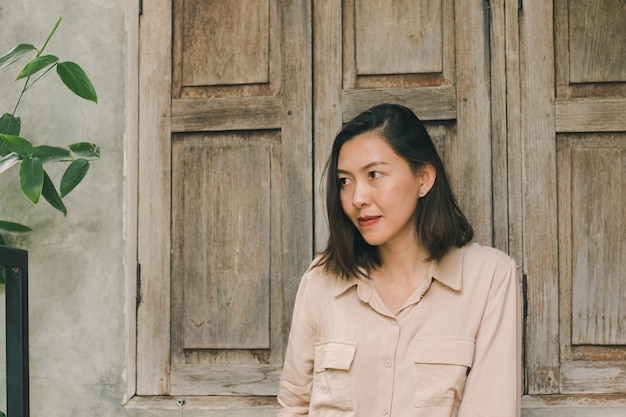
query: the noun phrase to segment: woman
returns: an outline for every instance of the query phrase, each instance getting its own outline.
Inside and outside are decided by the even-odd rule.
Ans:
[[[292,324],[278,398],[282,408],[277,415],[284,417],[299,415],[319,416],[444,417],[513,417],[519,415],[520,383],[520,334],[519,301],[514,261],[502,252],[470,242],[474,232],[454,199],[443,165],[425,128],[411,110],[400,105],[382,104],[367,110],[346,124],[336,137],[327,167],[327,207],[330,229],[329,245],[303,276],[296,298]]]

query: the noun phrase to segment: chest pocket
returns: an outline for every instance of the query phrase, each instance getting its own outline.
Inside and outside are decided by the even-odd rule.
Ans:
[[[414,354],[414,373],[415,407],[451,407],[458,408],[462,398],[468,371],[472,367],[475,345],[475,340],[471,338],[437,336],[420,338],[417,342]]]
[[[345,411],[349,411],[353,410],[352,396],[352,377],[351,368],[356,352],[357,345],[355,342],[330,340],[316,343],[315,350],[313,384],[310,405],[312,409],[327,408],[335,409]]]

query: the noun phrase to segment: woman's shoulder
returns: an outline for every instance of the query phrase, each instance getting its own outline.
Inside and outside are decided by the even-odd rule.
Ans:
[[[343,279],[336,274],[328,270],[323,263],[320,262],[322,258],[321,255],[315,258],[310,264],[302,277],[302,283],[319,291],[333,291],[348,280]]]
[[[473,270],[482,274],[490,273],[496,276],[505,277],[515,275],[516,263],[514,259],[504,252],[498,249],[488,246],[483,246],[477,243],[469,243],[463,247],[463,259],[464,269],[469,270]]]
[[[489,246],[484,246],[476,242],[472,242],[463,247],[464,253],[464,259],[472,261],[487,262],[497,264],[509,264],[514,261],[508,254],[496,248]]]
[[[358,278],[352,278],[346,279],[329,270],[324,263],[320,263],[321,257],[317,256],[311,263],[302,277],[300,284],[300,288],[306,288],[309,295],[314,297],[316,293],[319,296],[327,296],[334,297],[345,292],[349,288],[355,286],[359,280]]]

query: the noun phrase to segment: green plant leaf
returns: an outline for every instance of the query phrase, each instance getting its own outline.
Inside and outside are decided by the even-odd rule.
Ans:
[[[1,173],[7,170],[20,161],[22,159],[16,153],[12,152],[1,158],[0,159],[0,173]]]
[[[28,44],[19,44],[9,52],[0,57],[0,69],[1,69],[15,62],[28,53],[32,51],[38,50],[32,45]]]
[[[21,137],[17,136],[10,135],[0,134],[0,137],[8,149],[12,152],[14,152],[23,157],[27,158],[32,156],[34,148],[32,144],[27,140]]]
[[[80,142],[69,145],[69,149],[73,152],[80,156],[85,157],[91,157],[100,158],[100,148],[96,145],[92,143],[86,142]]]
[[[42,163],[46,163],[52,161],[59,161],[64,159],[71,158],[71,154],[69,150],[64,148],[52,146],[42,145],[34,148],[32,156],[41,159]]]
[[[60,211],[66,216],[67,214],[67,210],[53,183],[45,170],[44,171],[44,179],[42,193],[43,197],[46,199],[51,206]]]
[[[74,161],[70,164],[64,173],[62,177],[60,185],[60,189],[61,197],[65,197],[70,192],[80,183],[87,173],[89,169],[89,161],[81,158]]]
[[[4,285],[6,282],[6,271],[5,267],[0,265],[0,284]],[[0,236],[0,244],[4,245],[4,242],[1,235]],[[6,415],[4,413],[0,412],[0,417],[6,417]]]
[[[32,231],[32,229],[26,226],[19,223],[12,222],[0,220],[0,230],[2,230],[13,233],[26,233]]]
[[[62,62],[57,65],[56,71],[63,83],[73,92],[80,97],[97,103],[97,95],[91,82],[87,75],[79,65],[72,62]]]
[[[41,195],[43,187],[44,173],[42,162],[37,158],[29,158],[23,160],[20,167],[20,173],[19,173],[21,189],[24,194],[33,204],[37,204]]]
[[[55,56],[51,55],[46,55],[37,57],[30,61],[18,75],[16,81],[30,76],[55,63],[58,62],[59,58]]]
[[[0,118],[0,134],[5,134],[19,136],[20,132],[21,124],[20,118],[8,113],[4,113]]]

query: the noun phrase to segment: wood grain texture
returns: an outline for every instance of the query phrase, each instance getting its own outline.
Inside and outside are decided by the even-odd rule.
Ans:
[[[625,318],[621,307],[624,303],[624,262],[621,255],[624,251],[623,202],[624,185],[623,160],[626,101],[626,84],[622,81],[609,83],[603,82],[611,64],[604,68],[593,68],[597,64],[584,61],[596,59],[600,62],[616,58],[605,56],[623,47],[622,34],[598,41],[616,28],[610,22],[626,10],[626,6],[621,1],[591,2],[556,0],[554,4],[556,99],[555,106],[557,141],[559,260],[559,321],[561,392],[571,394],[624,392],[624,385],[619,376],[626,356],[623,339]]]
[[[261,97],[242,97],[179,99],[172,100],[172,132],[222,131],[235,130],[276,129],[280,127],[282,122],[282,101],[276,97]]]
[[[505,20],[505,43],[507,90],[506,108],[507,128],[507,171],[508,223],[508,253],[515,259],[520,271],[520,277],[523,273],[523,208],[522,204],[523,198],[522,183],[523,173],[522,142],[521,109],[520,60],[519,3],[514,0],[505,0],[504,8]]]
[[[568,0],[569,55],[570,77],[570,83],[626,82],[626,31],[624,27],[626,20],[626,5],[619,0],[601,1],[592,2],[584,0]]]
[[[443,35],[442,2],[438,0],[384,0],[361,0],[355,2],[356,73],[360,75],[373,74],[402,74],[443,72]]]
[[[452,87],[425,87],[423,88],[396,88],[374,89],[362,89],[345,91],[342,95],[343,109],[343,121],[346,122],[368,108],[381,103],[395,103],[404,105],[411,108],[421,120],[447,120],[456,119],[457,115],[456,106],[456,89]]]
[[[572,343],[588,345],[626,345],[626,258],[626,228],[623,221],[626,215],[626,148],[576,148],[572,149],[571,163],[572,181],[572,192],[571,196],[572,214]],[[594,171],[593,175],[589,175],[590,168]]]
[[[170,289],[170,184],[171,178],[170,131],[171,49],[161,47],[171,43],[171,1],[154,1],[143,14],[140,27],[140,39],[150,39],[151,43],[143,43],[139,55],[140,74],[139,79],[139,157],[138,224],[138,262],[141,266],[140,302],[137,309],[137,395],[158,395],[167,394],[169,390]]]
[[[199,85],[184,86],[185,54],[207,58],[205,45],[190,46],[184,39],[185,16],[207,21],[207,13],[226,12],[245,3],[204,4],[205,10],[184,11],[184,7],[200,7],[200,3],[175,0],[176,13],[164,5],[157,11],[144,12],[142,27],[143,76],[145,85],[140,91],[146,117],[140,121],[140,157],[146,171],[140,174],[139,233],[139,259],[147,265],[150,280],[142,289],[143,298],[138,313],[138,365],[139,395],[169,395],[174,381],[177,393],[196,392],[204,381],[189,376],[195,365],[203,369],[224,367],[261,370],[268,366],[275,370],[281,366],[294,296],[299,279],[312,257],[312,161],[311,13],[308,2],[252,2],[248,4],[263,10],[243,16],[223,16],[227,22],[256,18],[267,20],[257,24],[269,26],[258,41],[269,42],[268,58],[258,63],[266,74],[266,85],[228,85],[228,75],[219,74],[218,85],[200,85],[214,81],[205,78]],[[276,376],[260,381],[251,392],[245,379],[249,372],[231,374],[244,388],[237,395],[249,396],[241,404],[256,404],[252,395],[275,395],[277,387]],[[259,82],[233,70],[240,82]],[[174,32],[162,31],[153,36],[162,27],[173,27]]]
[[[325,248],[328,237],[328,226],[325,209],[325,186],[324,175],[326,164],[331,152],[332,142],[342,126],[342,39],[342,2],[339,0],[313,1],[313,34],[314,66],[315,70],[313,74],[314,94],[314,135],[313,139],[314,147],[314,178],[313,182],[314,190],[313,200],[315,216],[314,248],[317,253]]]
[[[456,143],[455,158],[457,169],[451,176],[457,185],[455,192],[460,205],[474,227],[476,241],[486,245],[491,245],[493,240],[492,199],[491,107],[490,96],[489,15],[488,9],[484,3],[459,1],[455,3],[455,23],[456,35],[455,42],[457,73],[457,123],[458,139]]]
[[[617,98],[626,96],[626,79],[616,75],[626,70],[624,47],[624,35],[623,24],[626,5],[620,0],[611,0],[596,2],[561,0],[554,0],[555,51],[556,55],[555,63],[556,93],[557,98],[562,99],[595,97],[600,98]],[[611,73],[615,80],[610,82],[601,81]],[[577,37],[574,41],[569,36]],[[570,48],[577,48],[574,52]],[[579,26],[576,30],[573,26]],[[608,60],[612,63],[607,65]]]
[[[270,13],[269,0],[222,0],[212,1],[209,8],[204,0],[185,0],[183,9],[182,42],[182,76],[184,86],[267,83],[269,80]]]
[[[603,363],[599,361],[575,361],[563,363],[561,372],[562,376],[561,389],[563,394],[576,394],[580,393],[589,394],[621,394],[626,391],[626,363],[622,362],[608,361]]]
[[[311,69],[313,64],[312,49],[312,6],[310,1],[302,0],[293,0],[281,4],[282,40],[284,51],[282,64],[283,82],[283,124],[281,133],[282,143],[282,166],[285,174],[281,190],[284,208],[282,218],[276,220],[282,222],[282,234],[279,265],[280,271],[271,271],[283,278],[276,290],[281,303],[281,314],[278,318],[279,330],[284,338],[285,344],[278,347],[279,351],[285,347],[296,292],[300,279],[313,257],[313,205],[311,201],[313,193],[312,179],[313,175],[313,128],[312,124],[313,116],[312,97],[313,93]]]
[[[569,360],[624,360],[626,353],[624,336],[626,329],[626,312],[623,307],[626,300],[624,285],[624,271],[626,267],[622,254],[626,252],[626,229],[623,225],[626,189],[624,168],[626,164],[626,138],[620,134],[559,135],[559,196],[560,208],[559,227],[562,232],[559,247],[560,252],[561,341],[562,358]]]
[[[172,307],[182,310],[183,344],[184,349],[270,349],[270,276],[271,264],[270,247],[279,243],[280,230],[274,226],[272,231],[271,210],[280,210],[280,201],[271,201],[271,188],[279,185],[272,181],[271,171],[281,171],[271,149],[276,145],[270,136],[255,134],[233,134],[213,136],[194,136],[175,140],[173,148],[173,239],[174,243],[173,278],[174,286],[182,286],[184,295],[182,303]]]
[[[558,278],[558,256],[556,170],[555,106],[553,27],[553,11],[551,2],[525,3],[520,16],[520,70],[522,161],[522,194],[524,198],[522,205],[524,270],[528,277],[529,317],[527,323],[527,349],[526,357],[527,389],[530,394],[558,393],[560,381],[559,371]]]
[[[182,364],[173,366],[171,386],[172,395],[213,396],[267,396],[276,395],[281,373],[282,364],[273,364],[269,365],[255,364],[251,365],[241,364],[204,365],[198,364],[187,365]]]
[[[493,191],[493,245],[505,252],[509,250],[508,215],[509,211],[508,204],[508,168],[507,147],[508,143],[507,132],[507,71],[506,28],[505,1],[501,0],[491,1],[490,16],[490,31],[489,36],[490,46],[491,112]]]
[[[560,99],[556,101],[556,127],[558,132],[592,132],[611,131],[615,132],[626,131],[626,98],[590,98]]]

